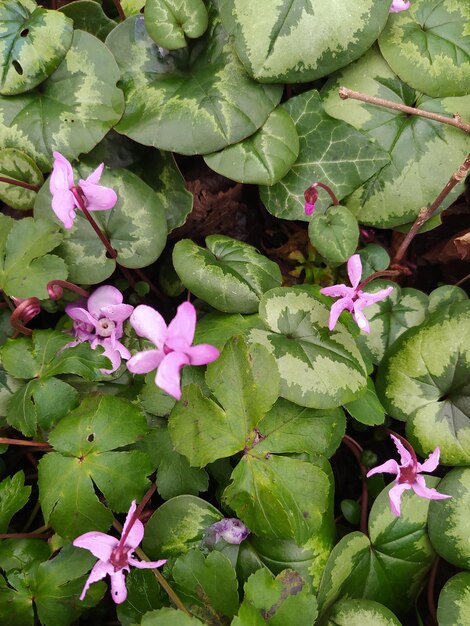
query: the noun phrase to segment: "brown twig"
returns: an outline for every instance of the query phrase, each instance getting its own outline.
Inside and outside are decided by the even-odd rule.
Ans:
[[[429,207],[423,207],[420,211],[415,221],[410,230],[406,235],[398,249],[391,263],[391,267],[401,262],[408,248],[415,236],[426,221],[428,221],[450,192],[459,182],[463,181],[470,168],[470,154],[468,154],[465,160],[455,173],[454,172],[449,180],[433,202]]]
[[[26,182],[14,179],[12,179],[8,177],[0,176],[0,182],[21,187],[30,190],[37,192],[39,191],[40,187]]]
[[[11,534],[6,533],[0,534],[0,539],[18,539],[27,538],[46,539],[50,538],[52,532],[46,534],[38,533],[9,533]]]
[[[121,21],[124,21],[126,18],[126,16],[123,10],[121,5],[120,0],[113,0],[115,6],[117,10]]]
[[[350,98],[362,101],[367,103],[376,105],[405,113],[422,117],[451,125],[465,132],[470,133],[470,124],[463,122],[461,116],[457,113],[452,117],[448,117],[434,113],[388,100],[361,93],[343,86],[339,88],[338,92],[341,99],[346,99]]]
[[[363,449],[357,441],[348,435],[344,435],[342,440],[343,444],[347,446],[355,457],[361,470],[362,487],[361,498],[361,506],[360,529],[364,534],[368,536],[367,525],[368,503],[368,492],[366,480],[367,469],[363,464],[361,458],[363,451]]]
[[[52,449],[49,443],[30,440],[23,440],[11,438],[0,437],[0,444],[17,445],[24,446],[28,446],[40,448],[47,448]]]

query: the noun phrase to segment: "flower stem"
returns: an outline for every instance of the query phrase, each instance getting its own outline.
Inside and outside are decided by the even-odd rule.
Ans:
[[[400,275],[404,271],[408,271],[403,267],[402,270],[396,269],[379,271],[374,273],[365,279],[358,285],[357,290],[358,291],[371,282],[377,278],[382,277],[394,277]]]
[[[123,10],[121,5],[120,0],[113,0],[115,6],[117,10],[121,21],[124,21],[126,18],[126,16]]]
[[[410,230],[406,235],[396,253],[392,261],[391,266],[395,265],[401,262],[409,246],[421,227],[428,221],[450,192],[458,183],[464,180],[470,168],[470,154],[468,154],[465,160],[455,173],[453,173],[449,180],[433,202],[429,207],[423,207],[420,211],[413,225]]]
[[[452,118],[448,117],[399,103],[361,93],[343,86],[339,88],[338,92],[341,99],[346,99],[350,98],[362,101],[367,103],[376,105],[405,113],[422,117],[443,123],[449,124],[465,132],[470,133],[470,124],[463,122],[461,117],[457,112]]]
[[[8,177],[0,176],[0,182],[21,187],[30,190],[37,192],[38,192],[40,188],[39,186],[22,181],[14,179]]]
[[[366,536],[368,536],[367,525],[368,503],[368,492],[366,478],[367,471],[361,460],[361,456],[363,452],[363,449],[358,442],[348,435],[344,435],[342,440],[343,444],[347,446],[355,457],[361,470],[362,487],[361,500],[361,506],[360,529]]]
[[[13,296],[12,300],[16,307],[10,317],[10,324],[15,330],[14,338],[20,333],[28,336],[32,334],[32,330],[25,326],[30,320],[40,313],[41,307],[38,298],[34,297],[24,299],[14,298]]]
[[[27,446],[43,448],[51,448],[50,444],[46,442],[35,441],[31,440],[23,440],[11,438],[0,437],[0,444]]]
[[[124,546],[130,531],[132,528],[135,522],[139,518],[145,507],[147,503],[150,499],[156,489],[156,484],[152,483],[151,485],[137,507],[128,523],[126,528],[120,539],[118,546],[117,545],[118,550]]]
[[[334,205],[339,206],[339,202],[335,194],[331,188],[327,185],[321,182],[317,181],[314,185],[320,187],[326,191],[330,196]]]
[[[56,300],[62,297],[63,293],[63,288],[68,289],[86,298],[90,295],[88,291],[85,290],[71,282],[57,279],[57,280],[50,281],[47,285],[47,289],[49,296],[52,300]]]

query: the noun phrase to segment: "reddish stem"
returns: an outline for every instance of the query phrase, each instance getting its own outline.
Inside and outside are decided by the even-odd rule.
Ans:
[[[74,292],[83,297],[88,298],[90,294],[85,290],[71,282],[57,279],[57,280],[50,281],[47,285],[47,289],[49,296],[52,300],[56,300],[62,297],[63,293],[63,288],[69,289]]]
[[[355,457],[361,470],[362,489],[361,498],[361,506],[360,529],[364,534],[368,536],[367,527],[368,501],[368,493],[366,479],[367,470],[363,464],[361,458],[363,451],[363,449],[358,442],[348,435],[344,435],[342,441],[350,450]]]
[[[358,286],[356,290],[357,291],[361,290],[365,286],[369,283],[377,278],[382,277],[388,277],[386,276],[392,277],[400,275],[403,272],[398,269],[391,270],[385,270],[376,272],[371,275],[362,281]]]
[[[317,182],[313,185],[320,187],[326,191],[330,196],[334,205],[338,206],[340,204],[336,196],[331,188],[327,185],[321,182]]]
[[[124,21],[126,18],[126,16],[124,12],[120,3],[120,0],[113,0],[115,6],[117,10],[121,21]]]
[[[51,533],[44,534],[40,533],[12,533],[8,534],[4,533],[5,534],[0,534],[0,539],[14,539],[29,538],[46,539],[50,539]]]
[[[23,446],[30,446],[40,448],[51,448],[50,444],[43,442],[28,440],[23,440],[11,438],[0,437],[0,444],[18,445]]]
[[[37,192],[39,191],[40,187],[26,182],[14,179],[12,179],[8,177],[0,176],[0,182],[21,187],[30,190]]]
[[[39,300],[35,297],[28,298],[23,300],[18,298],[13,297],[12,300],[16,307],[10,317],[10,324],[15,330],[14,338],[20,333],[28,336],[32,334],[32,330],[25,326],[30,320],[40,313],[41,309]]]
[[[156,489],[156,485],[157,484],[153,483],[148,490],[137,507],[128,523],[126,528],[122,534],[116,550],[117,553],[125,547],[125,543],[130,532],[135,522],[139,517]]]

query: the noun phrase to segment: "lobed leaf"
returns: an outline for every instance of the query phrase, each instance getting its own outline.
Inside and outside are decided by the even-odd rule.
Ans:
[[[186,37],[194,39],[202,36],[207,29],[209,20],[207,10],[202,0],[147,0],[145,4],[145,26],[150,37],[160,46],[166,49],[171,50],[186,47]]]

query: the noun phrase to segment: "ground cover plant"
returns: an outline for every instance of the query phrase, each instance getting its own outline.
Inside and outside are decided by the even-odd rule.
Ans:
[[[58,0],[2,0],[0,10],[0,622],[13,626],[95,626],[263,626],[468,626],[470,611],[470,302],[470,218],[466,180],[470,165],[470,1],[464,0]]]

